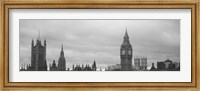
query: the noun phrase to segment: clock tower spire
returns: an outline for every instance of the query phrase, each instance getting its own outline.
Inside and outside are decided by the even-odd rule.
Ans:
[[[132,45],[130,43],[128,34],[127,29],[126,27],[126,32],[125,33],[123,42],[121,46],[120,51],[121,65],[121,70],[124,71],[128,71],[132,70]]]

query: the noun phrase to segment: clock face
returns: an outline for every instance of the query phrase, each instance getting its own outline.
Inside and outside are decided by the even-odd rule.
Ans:
[[[132,54],[131,50],[129,50],[128,53],[130,56]]]
[[[122,55],[125,55],[125,50],[122,50]]]

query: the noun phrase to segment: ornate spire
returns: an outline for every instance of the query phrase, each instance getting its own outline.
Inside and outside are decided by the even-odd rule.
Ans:
[[[127,27],[126,30],[124,37],[124,43],[122,44],[126,43],[124,44],[129,43],[129,35],[128,37]]]
[[[60,56],[64,56],[63,45],[62,43],[62,45],[60,55]]]
[[[95,71],[96,71],[96,68],[97,70],[95,59],[92,65],[92,70]]]
[[[32,46],[34,46],[34,40],[32,38]]]
[[[126,26],[126,31],[124,37],[125,38],[129,38],[127,31],[127,27]]]
[[[93,63],[96,67],[96,64],[95,59]]]
[[[131,49],[131,44],[130,43],[128,34],[127,29],[126,27],[126,29],[123,42],[121,46],[126,47],[130,47]]]
[[[38,32],[38,36],[36,44],[39,45],[37,44],[41,45],[40,34],[40,29]]]
[[[62,52],[63,50],[63,43],[62,45]]]
[[[46,48],[46,37],[44,41],[44,45]]]

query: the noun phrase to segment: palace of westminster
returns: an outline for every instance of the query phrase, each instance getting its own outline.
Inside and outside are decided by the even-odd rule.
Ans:
[[[95,60],[92,65],[87,64],[85,65],[73,65],[71,69],[66,67],[66,62],[63,49],[63,44],[62,46],[59,59],[58,60],[57,66],[55,59],[52,64],[49,64],[49,68],[48,70],[46,59],[46,50],[47,44],[45,39],[43,46],[42,44],[39,36],[36,41],[36,45],[32,39],[31,48],[31,64],[27,64],[27,65],[24,64],[20,67],[20,71],[97,71],[97,69],[98,69]],[[180,71],[180,63],[174,62],[169,59],[168,59],[164,61],[157,62],[157,69],[154,65],[154,63],[152,63],[152,67],[149,69],[147,69],[147,57],[135,57],[134,60],[134,67],[132,64],[133,51],[131,43],[130,43],[128,34],[126,29],[123,42],[120,49],[120,60],[121,58],[120,64],[113,65],[109,65],[104,71]],[[101,70],[101,69],[99,70],[100,72]]]

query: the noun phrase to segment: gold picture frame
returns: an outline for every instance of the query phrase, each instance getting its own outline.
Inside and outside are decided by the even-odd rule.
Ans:
[[[100,0],[94,1],[90,0],[82,1],[72,1],[74,0],[66,1],[43,1],[39,0],[37,1],[33,0],[29,1],[19,1],[21,0],[12,1],[2,0],[1,3],[1,32],[0,36],[1,41],[0,46],[1,50],[0,71],[0,90],[11,91],[32,90],[36,91],[45,90],[53,90],[51,89],[60,90],[98,90],[96,91],[103,90],[113,91],[124,90],[139,90],[158,91],[162,90],[177,91],[200,91],[200,79],[199,81],[200,67],[197,65],[200,65],[199,56],[198,57],[199,51],[199,24],[199,0],[189,1],[139,1],[129,0],[125,1],[121,0],[117,1],[113,0]],[[58,83],[54,82],[50,83],[42,82],[33,82],[35,83],[27,82],[9,82],[9,56],[8,52],[9,48],[9,21],[8,23],[9,17],[9,9],[15,9],[13,8],[24,9],[44,9],[48,8],[52,9],[55,8],[59,9],[68,8],[75,8],[82,9],[80,8],[105,9],[133,9],[131,8],[141,9],[191,9],[192,13],[192,32],[191,30],[192,36],[192,63],[192,82],[164,82],[166,83],[159,82],[119,82],[115,83],[111,82],[100,82],[102,83],[94,82],[87,82],[75,83],[77,82],[69,83]]]

